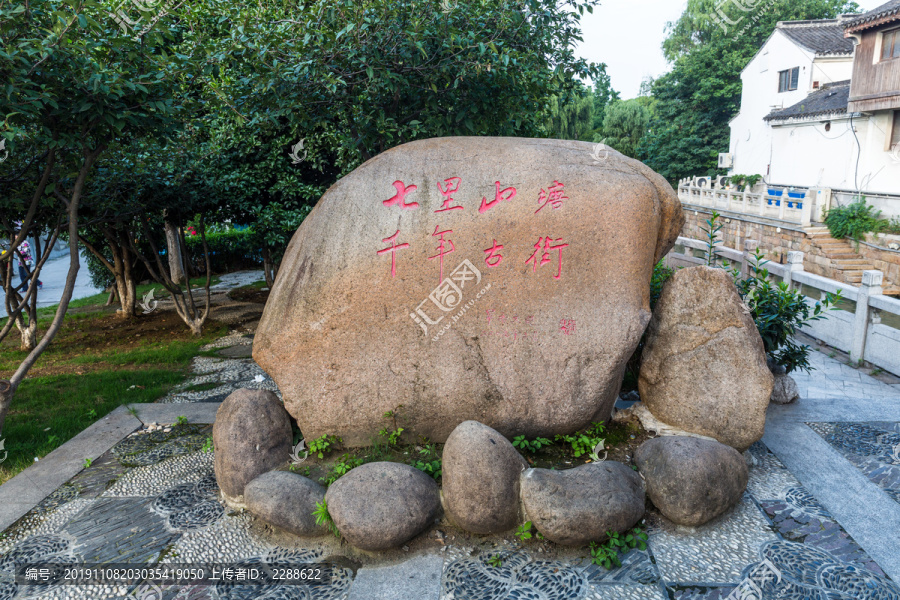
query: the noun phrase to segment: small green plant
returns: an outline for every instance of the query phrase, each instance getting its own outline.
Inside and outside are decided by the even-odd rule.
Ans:
[[[868,204],[864,196],[847,205],[835,207],[826,212],[825,223],[834,239],[850,238],[855,241],[858,250],[860,240],[864,239],[867,233],[878,233],[890,227],[890,222],[880,217],[881,211],[875,209],[872,205]]]
[[[827,293],[825,299],[810,306],[799,291],[790,289],[785,282],[775,283],[769,280],[769,272],[762,266],[768,262],[764,259],[761,251],[757,249],[751,262],[751,268],[746,280],[736,276],[736,285],[740,295],[749,308],[764,344],[766,354],[776,364],[785,367],[787,374],[797,369],[809,371],[809,346],[794,343],[794,336],[798,329],[808,323],[823,319],[827,310],[833,309],[834,305],[840,298],[840,290],[835,294]]]
[[[571,446],[573,452],[573,456],[577,458],[583,455],[589,455],[598,444],[602,444],[605,441],[599,437],[604,432],[605,428],[603,424],[599,423],[594,423],[582,432],[571,435],[557,435],[555,440],[565,442]]]
[[[387,440],[389,446],[396,447],[398,444],[405,429],[401,427],[391,431],[387,430],[386,428],[381,430],[379,433],[380,436]]]
[[[201,449],[202,452],[208,453],[213,452],[214,448],[213,439],[211,436],[208,436],[205,441]]]
[[[93,461],[91,458],[85,458],[84,461],[84,468],[86,469],[90,467]]]
[[[521,541],[527,541],[533,537],[532,530],[533,525],[531,521],[527,521],[518,527],[515,534],[519,539]]]
[[[836,351],[831,351],[828,355],[828,357],[833,359],[834,358],[836,357]]]
[[[326,527],[335,537],[341,538],[341,535],[328,510],[327,501],[323,499],[322,502],[316,503],[316,508],[312,514],[315,517],[317,525]]]
[[[621,561],[619,557],[620,552],[626,553],[633,548],[646,549],[647,534],[637,527],[623,534],[611,531],[607,531],[608,540],[602,544],[591,542],[590,546],[591,560],[593,564],[609,569],[621,566]]]
[[[47,439],[47,444],[54,447],[59,445],[61,441],[61,440],[58,436],[54,435],[50,435]]]
[[[730,183],[736,186],[740,191],[749,190],[762,179],[762,175],[754,175],[732,174],[729,178]]]
[[[413,467],[422,471],[431,476],[436,480],[440,478],[442,474],[442,460],[439,458],[429,461],[425,461],[419,460],[412,464]]]
[[[176,426],[183,426],[188,424],[188,420],[187,417],[182,415],[182,416],[177,417],[175,423]]]
[[[310,442],[308,447],[310,452],[316,455],[319,459],[323,459],[325,455],[333,450],[333,447],[341,443],[342,439],[338,436],[325,434],[319,438]]]
[[[488,559],[487,564],[493,567],[500,568],[503,564],[503,560],[499,554],[496,554]]]
[[[130,414],[136,418],[138,418],[138,412],[136,408],[132,405],[129,405],[126,410]]]
[[[878,367],[876,367],[870,372],[870,376],[876,376],[881,374],[885,372],[882,368]]]
[[[98,414],[96,410],[95,409],[91,409],[87,414],[87,418],[91,420],[95,420],[97,418]]]
[[[327,486],[329,486],[352,469],[362,465],[365,461],[361,458],[357,458],[353,457],[349,454],[344,454],[332,468],[329,474],[324,478],[320,480]]]
[[[706,235],[706,243],[707,247],[706,254],[706,266],[715,266],[717,257],[717,246],[723,242],[718,237],[719,233],[723,226],[717,222],[721,214],[714,210],[713,211],[710,218],[705,221],[707,227],[701,227],[701,229]]]
[[[531,441],[528,441],[524,435],[514,437],[513,442],[513,446],[522,450],[534,453],[538,452],[543,447],[553,445],[550,439],[538,437]]]

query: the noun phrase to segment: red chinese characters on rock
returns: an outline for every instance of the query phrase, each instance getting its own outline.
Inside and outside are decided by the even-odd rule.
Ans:
[[[565,195],[564,186],[565,185],[556,180],[555,180],[552,186],[549,187],[548,190],[541,189],[538,200],[541,204],[534,214],[536,214],[549,204],[554,209],[559,209],[562,205],[564,200],[570,199]]]
[[[391,243],[390,247],[376,251],[378,255],[389,253],[391,254],[391,274],[392,278],[396,277],[396,251],[402,249],[409,247],[409,243],[396,244],[400,232],[399,228],[394,235],[382,240],[385,243]]]
[[[445,198],[441,208],[434,211],[435,213],[448,211],[451,210],[463,210],[464,207],[457,205],[451,205],[455,200],[451,195],[458,192],[461,181],[461,177],[451,177],[444,181],[445,186],[443,188],[440,182],[436,183],[440,192]]]
[[[559,330],[565,335],[574,335],[576,327],[576,323],[574,319],[560,319]]]
[[[497,240],[495,238],[493,241],[492,247],[484,250],[484,253],[488,255],[485,259],[485,262],[489,268],[497,267],[503,259],[503,256],[499,253],[505,246],[497,244]]]
[[[440,241],[437,250],[438,253],[432,256],[428,257],[428,261],[439,257],[440,268],[439,275],[439,282],[444,281],[443,270],[443,257],[451,252],[455,251],[455,246],[451,239],[445,240],[444,237],[447,234],[452,233],[452,230],[438,231],[440,226],[436,226],[432,237],[438,237]],[[451,248],[448,251],[445,247],[448,242]]]
[[[481,205],[479,209],[479,213],[484,213],[495,206],[502,201],[510,201],[516,196],[517,192],[516,188],[510,187],[501,190],[499,180],[495,184],[496,191],[495,192],[495,199],[487,203],[486,197],[482,198]]]
[[[383,205],[387,207],[393,206],[397,206],[401,209],[411,210],[418,207],[418,203],[414,202],[407,203],[405,200],[407,194],[416,191],[417,187],[416,185],[405,186],[403,182],[399,180],[392,183],[396,190],[396,194],[390,199],[382,201]]]
[[[557,273],[553,278],[558,280],[561,278],[562,268],[562,249],[570,245],[563,242],[563,238],[553,239],[549,236],[539,238],[538,242],[534,245],[535,250],[529,258],[525,262],[525,264],[532,263],[533,267],[535,273],[539,265],[543,265],[552,261],[550,254],[550,250],[558,250],[558,268]],[[539,262],[537,255],[542,249],[543,244],[543,250]]]
[[[482,335],[489,336],[505,337],[516,341],[521,338],[533,337],[536,332],[533,328],[534,315],[530,315],[521,318],[517,315],[510,316],[503,314],[495,315],[496,311],[493,309],[487,309],[486,312],[488,329],[482,331]]]

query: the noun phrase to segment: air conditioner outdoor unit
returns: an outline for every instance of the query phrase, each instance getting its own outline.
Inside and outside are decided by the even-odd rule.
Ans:
[[[718,168],[724,169],[728,169],[733,168],[733,155],[730,153],[720,153],[718,156]]]

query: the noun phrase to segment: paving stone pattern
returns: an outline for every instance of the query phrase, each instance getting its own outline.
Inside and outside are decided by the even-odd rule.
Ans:
[[[647,550],[634,549],[622,557],[622,566],[608,570],[591,564],[586,547],[578,556],[548,560],[536,544],[511,542],[488,553],[451,543],[425,564],[434,564],[435,573],[419,578],[433,587],[410,591],[400,580],[404,564],[390,566],[398,572],[398,586],[388,595],[362,589],[361,573],[333,542],[295,538],[290,547],[283,546],[286,537],[263,526],[247,512],[230,512],[220,503],[213,471],[213,453],[202,450],[211,427],[185,424],[168,432],[140,430],[128,436],[67,484],[63,485],[0,536],[0,600],[26,598],[184,600],[339,600],[361,598],[468,600],[715,600],[756,597],[803,600],[900,599],[900,589],[829,512],[761,441],[744,454],[750,466],[749,488],[740,503],[729,513],[699,528],[683,528],[664,521],[650,530]],[[12,579],[12,564],[25,560],[42,561],[169,563],[227,563],[234,567],[276,563],[286,565],[320,563],[328,568],[333,580],[326,586],[181,585],[155,588],[151,585],[44,588],[17,585]],[[808,426],[896,501],[899,465],[894,451],[900,440],[900,424],[893,422],[808,422]],[[238,387],[276,388],[249,358],[200,358],[194,361],[195,379],[163,402],[210,402]],[[847,374],[818,354],[815,359],[823,369],[803,381],[806,394]],[[249,346],[253,337],[237,331],[210,346],[211,350]],[[885,399],[895,389],[851,376],[846,379]],[[218,384],[208,390],[189,391],[200,384]],[[852,393],[853,385],[840,387],[842,395]],[[500,567],[489,559],[500,556]]]

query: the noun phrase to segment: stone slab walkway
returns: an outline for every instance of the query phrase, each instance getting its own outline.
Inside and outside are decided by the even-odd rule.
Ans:
[[[0,598],[137,598],[159,600],[273,599],[430,600],[579,600],[632,599],[707,600],[762,596],[766,598],[839,600],[900,599],[900,499],[900,392],[895,384],[882,382],[814,351],[814,373],[796,377],[804,396],[792,405],[771,407],[765,437],[747,452],[751,480],[743,500],[731,512],[699,528],[681,528],[665,522],[651,527],[647,551],[633,550],[623,558],[622,566],[609,571],[590,563],[587,549],[559,552],[536,540],[523,543],[514,538],[485,540],[463,536],[444,524],[422,535],[407,548],[376,557],[355,551],[332,538],[301,539],[273,530],[247,513],[230,513],[217,501],[212,453],[204,451],[217,397],[236,386],[274,386],[248,358],[196,359],[196,381],[223,384],[195,395],[177,391],[163,404],[136,406],[134,412],[117,412],[26,471],[0,488]],[[294,564],[322,561],[333,577],[327,586],[172,585],[74,586],[43,589],[13,582],[10,569],[16,560],[119,562],[216,563],[245,568],[264,561]],[[247,333],[236,332],[218,345],[231,348],[248,346]],[[190,424],[148,432],[147,423],[172,423],[183,413]],[[84,456],[96,457],[88,469],[79,468]],[[490,564],[497,555],[503,566]]]

